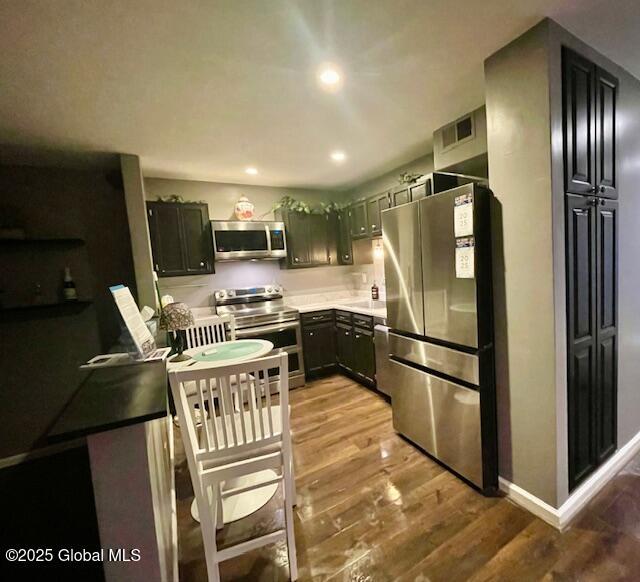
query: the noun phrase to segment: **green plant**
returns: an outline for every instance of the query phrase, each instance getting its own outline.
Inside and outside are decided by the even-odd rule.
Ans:
[[[399,177],[398,180],[400,184],[409,184],[416,181],[417,180],[423,175],[419,173],[412,174],[407,172],[402,172]]]
[[[180,195],[172,194],[174,195],[163,196],[157,196],[157,202],[177,203],[181,203],[185,204],[190,203],[198,203],[203,204],[206,202],[202,200],[196,201],[192,201],[186,200]]]
[[[346,206],[346,204],[341,204],[334,201],[326,203],[321,201],[318,206],[313,206],[305,202],[297,200],[290,196],[285,196],[276,203],[272,209],[272,211],[283,210],[308,214],[329,214],[332,212],[337,212]]]

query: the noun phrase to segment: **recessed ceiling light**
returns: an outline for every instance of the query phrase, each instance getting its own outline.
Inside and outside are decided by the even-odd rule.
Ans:
[[[251,175],[257,175],[258,173],[258,172],[257,168],[253,167],[248,167],[245,169],[245,173]]]
[[[334,91],[339,89],[342,85],[343,77],[341,71],[336,65],[329,63],[324,63],[318,68],[317,78],[319,83],[322,88],[328,91]]]
[[[344,151],[338,150],[334,151],[330,153],[330,158],[335,162],[336,162],[340,163],[345,161],[346,159],[346,155]]]

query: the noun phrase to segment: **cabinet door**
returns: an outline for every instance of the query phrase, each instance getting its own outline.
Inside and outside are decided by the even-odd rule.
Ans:
[[[354,355],[353,350],[353,328],[347,325],[337,324],[336,327],[336,352],[338,364],[349,370],[353,370],[353,359]]]
[[[337,216],[338,232],[338,263],[342,265],[348,265],[353,264],[352,247],[350,232],[349,217],[347,209],[339,212]]]
[[[617,79],[602,69],[596,68],[596,91],[596,180],[599,196],[613,199],[617,198],[616,161],[616,112],[618,83]]]
[[[596,446],[598,463],[602,462],[616,450],[617,444],[617,248],[618,202],[601,199],[597,209],[596,242],[596,279],[597,283],[596,335],[597,364],[596,401]]]
[[[568,378],[569,486],[571,490],[595,469],[597,461],[595,432],[597,354],[596,345],[596,214],[595,199],[578,196],[567,195],[566,222],[567,252]]]
[[[411,186],[409,187],[411,201],[418,200],[427,196],[431,194],[429,190],[430,182],[426,181]]]
[[[183,241],[180,210],[177,204],[173,204],[158,202],[148,202],[147,211],[154,264],[154,268],[160,277],[183,275],[186,267],[183,252]]]
[[[204,274],[213,272],[212,249],[212,242],[208,214],[206,205],[182,205],[180,209],[182,234],[183,234],[185,274]]]
[[[299,212],[290,211],[286,213],[285,218],[286,227],[288,263],[290,267],[305,267],[311,265],[311,260],[309,246],[309,215]]]
[[[371,382],[375,382],[375,355],[373,337],[373,332],[369,330],[354,328],[353,334],[353,371],[360,377]]]
[[[305,326],[303,333],[303,340],[305,369],[307,374],[312,375],[328,371],[335,366],[336,360],[335,331],[334,326],[331,322],[310,326]]]
[[[308,239],[309,243],[309,256],[310,264],[316,266],[325,265],[329,264],[329,250],[328,215],[324,214],[314,214],[308,215],[309,231]]]
[[[407,186],[402,186],[392,190],[391,195],[391,203],[393,207],[408,203],[411,199],[409,190]]]
[[[377,236],[382,233],[381,214],[382,210],[388,209],[391,204],[389,191],[371,198],[367,202],[367,216],[369,232],[370,236]]]
[[[368,235],[366,212],[366,202],[362,201],[351,206],[349,211],[350,219],[350,231],[352,238],[362,238]]]
[[[595,193],[596,185],[596,162],[595,149],[596,145],[595,84],[595,66],[588,60],[565,48],[563,54],[564,136],[565,158],[565,192],[581,194]]]

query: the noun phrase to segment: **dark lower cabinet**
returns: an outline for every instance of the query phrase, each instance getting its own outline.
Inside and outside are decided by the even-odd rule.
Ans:
[[[375,353],[373,331],[359,328],[354,328],[353,333],[353,348],[354,358],[353,372],[363,380],[371,383],[375,383]]]
[[[337,322],[335,327],[336,337],[336,358],[339,365],[346,370],[351,372],[354,367],[353,329],[351,325]]]
[[[305,372],[307,376],[319,375],[333,371],[336,365],[336,339],[332,311],[325,311],[302,315],[302,332]]]
[[[618,202],[602,198],[567,194],[566,209],[567,315],[568,351],[568,421],[569,443],[569,486],[571,491],[616,450],[617,412],[617,220]]]
[[[205,274],[214,273],[213,258],[213,249],[207,205],[201,204],[158,202],[147,202],[147,211],[154,265],[159,277]]]

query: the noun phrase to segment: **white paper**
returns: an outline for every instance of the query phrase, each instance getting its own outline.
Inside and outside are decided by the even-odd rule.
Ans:
[[[137,305],[128,287],[120,286],[111,287],[111,291],[117,306],[141,357],[148,357],[156,348],[155,342],[151,333],[141,315]]]
[[[454,234],[456,238],[458,237],[469,236],[473,235],[473,202],[470,201],[465,203],[454,206]]]
[[[475,262],[475,247],[473,239],[466,238],[456,241],[455,259],[456,265],[456,277],[462,279],[473,279],[475,276],[475,270],[474,266]]]

